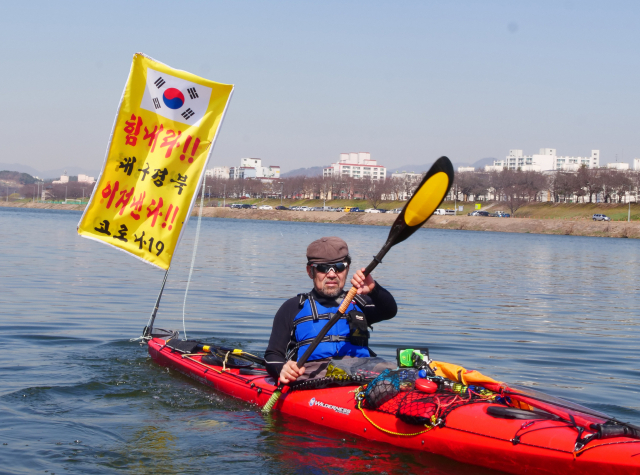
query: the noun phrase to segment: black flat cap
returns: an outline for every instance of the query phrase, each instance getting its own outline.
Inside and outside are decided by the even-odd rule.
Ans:
[[[319,263],[334,263],[344,261],[349,255],[347,243],[339,237],[331,236],[333,237],[323,237],[313,242],[308,246],[306,255],[308,262],[312,264]]]

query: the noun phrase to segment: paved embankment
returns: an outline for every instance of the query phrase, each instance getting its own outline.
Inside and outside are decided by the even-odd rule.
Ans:
[[[591,220],[568,220],[517,218],[497,218],[458,216],[432,216],[426,226],[427,228],[523,233],[632,238],[640,238],[640,222],[617,221],[613,222],[595,222]],[[398,215],[388,213],[382,214],[323,212],[282,211],[270,210],[243,210],[210,207],[203,209],[203,216],[208,217],[246,219],[282,221],[311,222],[390,226]],[[43,203],[10,203],[0,202],[0,206],[51,209],[84,210],[84,205],[47,204]],[[192,213],[197,214],[198,208]]]

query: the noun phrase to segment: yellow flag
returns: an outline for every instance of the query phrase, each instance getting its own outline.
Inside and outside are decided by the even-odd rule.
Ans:
[[[109,244],[163,269],[168,268],[189,216],[220,126],[233,90],[233,85],[221,84],[170,67],[139,53],[134,55],[131,71],[123,94],[107,150],[104,166],[87,207],[78,225],[78,232],[81,236]]]

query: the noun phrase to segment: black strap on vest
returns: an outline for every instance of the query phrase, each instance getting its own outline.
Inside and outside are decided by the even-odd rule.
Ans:
[[[327,313],[325,314],[321,314],[314,318],[313,315],[302,317],[297,320],[296,319],[293,323],[294,328],[294,332],[298,324],[310,321],[328,320],[331,318],[332,314]],[[346,315],[341,317],[341,319],[348,319],[348,314]]]
[[[318,313],[316,305],[315,300],[311,294],[309,294],[308,297],[310,303],[310,307],[312,312],[313,320],[314,322],[318,321]]]
[[[330,342],[341,342],[350,341],[349,336],[333,335],[328,335],[321,340],[321,343]],[[297,343],[294,347],[292,351],[297,351],[300,347],[311,344],[314,340],[314,338],[310,338]]]

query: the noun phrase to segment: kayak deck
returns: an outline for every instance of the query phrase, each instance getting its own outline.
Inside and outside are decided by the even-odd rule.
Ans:
[[[447,416],[445,426],[432,428],[405,423],[393,415],[371,410],[358,410],[355,399],[355,385],[300,391],[289,391],[287,387],[273,409],[318,425],[353,434],[367,439],[410,449],[439,454],[461,462],[516,474],[533,473],[560,474],[603,474],[640,473],[640,441],[624,437],[590,442],[580,453],[573,453],[578,434],[575,428],[563,421],[549,420],[518,420],[493,417],[487,413],[487,407],[503,405],[486,402],[458,407]],[[149,355],[159,364],[171,368],[221,392],[262,407],[275,390],[275,380],[264,371],[250,371],[257,374],[247,374],[241,369],[227,369],[202,363],[199,355],[184,355],[169,348],[163,339],[155,338],[148,342]]]

